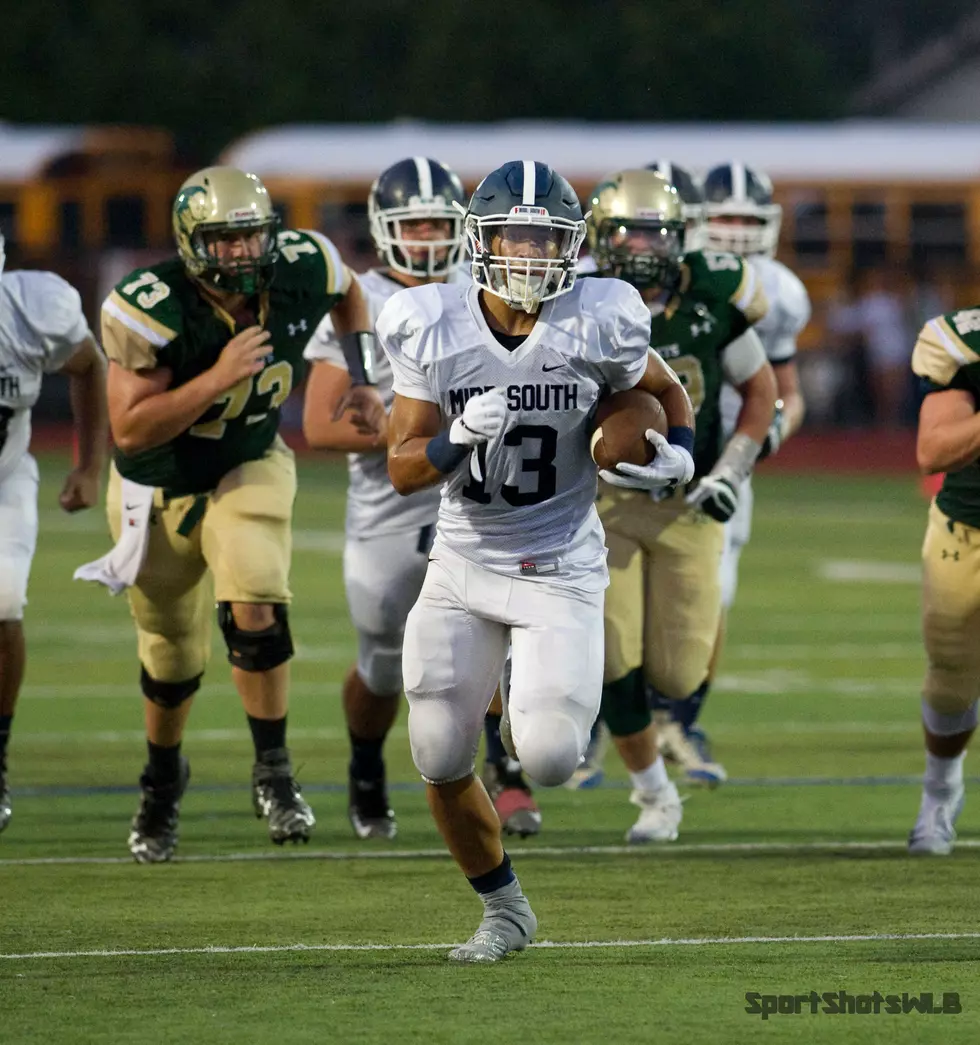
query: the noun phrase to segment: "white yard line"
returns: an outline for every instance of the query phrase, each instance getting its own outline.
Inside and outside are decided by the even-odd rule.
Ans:
[[[907,843],[903,840],[856,841],[708,843],[672,844],[650,847],[622,845],[508,847],[508,854],[523,857],[627,856],[653,858],[676,855],[713,854],[752,854],[767,855],[828,852],[896,852],[905,850]],[[344,851],[299,849],[280,851],[261,849],[256,851],[179,856],[174,859],[174,864],[210,864],[288,861],[317,861],[340,862],[370,860],[410,860],[431,859],[448,860],[448,853],[441,848],[399,850],[365,849]],[[131,857],[118,856],[36,857],[0,859],[0,870],[6,867],[40,866],[135,865]],[[980,849],[980,839],[961,839],[956,842],[957,849]]]
[[[551,950],[729,946],[792,944],[973,940],[980,939],[980,932],[958,933],[902,933],[834,934],[807,936],[759,936],[644,939],[640,940],[542,941],[530,945],[531,949]],[[44,951],[16,954],[0,954],[0,959],[11,961],[55,959],[174,956],[179,955],[218,955],[320,952],[346,953],[369,952],[428,951],[447,950],[457,945],[453,943],[335,944],[298,944],[281,945],[208,946],[202,947],[146,949],[114,949],[63,951]]]

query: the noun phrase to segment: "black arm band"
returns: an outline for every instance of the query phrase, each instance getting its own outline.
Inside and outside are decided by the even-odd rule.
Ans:
[[[667,434],[667,440],[669,444],[680,446],[693,455],[694,449],[694,430],[686,426],[669,426]]]
[[[374,365],[376,342],[375,335],[371,332],[362,331],[343,335],[340,339],[340,344],[352,385],[375,385]]]
[[[472,449],[471,447],[451,442],[448,430],[444,430],[427,442],[425,453],[428,460],[440,473],[447,474],[453,472],[466,458]]]

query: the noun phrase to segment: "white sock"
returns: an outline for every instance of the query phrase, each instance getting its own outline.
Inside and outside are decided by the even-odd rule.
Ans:
[[[630,779],[634,789],[649,794],[657,792],[668,785],[669,781],[663,757],[658,755],[654,763],[644,770],[636,773],[630,772]]]
[[[943,758],[926,751],[926,768],[924,776],[924,787],[927,792],[947,791],[962,785],[964,773],[963,768],[965,756],[965,751],[959,755],[952,758]]]

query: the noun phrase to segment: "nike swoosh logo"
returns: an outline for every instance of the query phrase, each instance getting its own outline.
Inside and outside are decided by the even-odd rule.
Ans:
[[[132,505],[128,504],[125,505],[125,511],[132,511],[141,506],[137,503]]]
[[[546,365],[546,364],[542,366],[543,372],[549,372],[565,367],[566,363],[563,362],[552,366]]]

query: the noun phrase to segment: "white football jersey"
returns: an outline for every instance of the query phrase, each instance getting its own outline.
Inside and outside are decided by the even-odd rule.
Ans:
[[[796,339],[811,317],[811,305],[805,286],[789,268],[777,260],[764,255],[752,255],[746,259],[760,277],[769,306],[767,313],[752,327],[762,342],[769,362],[775,365],[792,360],[796,353]],[[734,431],[741,406],[741,398],[731,385],[725,384],[722,390],[721,405],[724,430],[727,436]]]
[[[39,395],[43,375],[61,369],[80,342],[90,335],[78,292],[69,284],[52,272],[21,270],[4,273],[0,281],[0,481],[13,471],[30,446],[30,412]]]
[[[390,360],[396,394],[437,403],[447,423],[462,414],[468,397],[498,387],[505,388],[508,417],[499,435],[475,451],[443,484],[433,557],[443,545],[486,570],[587,590],[600,590],[608,584],[603,531],[595,509],[596,471],[588,446],[587,423],[601,394],[633,387],[646,370],[651,317],[637,290],[614,278],[577,281],[570,291],[544,304],[531,334],[512,352],[505,348],[490,330],[483,315],[476,285],[433,285],[401,291],[390,299],[376,324],[379,339]]]
[[[349,482],[346,515],[346,532],[350,537],[363,538],[415,529],[435,522],[440,499],[438,488],[426,489],[404,498],[395,491],[388,476],[386,454],[382,451],[373,453],[348,453]],[[322,319],[303,354],[308,361],[323,361],[346,370],[346,363],[329,312]],[[357,277],[368,303],[372,324],[376,323],[383,307],[390,297],[406,287],[374,268]],[[375,359],[375,376],[378,390],[389,413],[393,402],[392,373],[386,356],[379,349]]]

